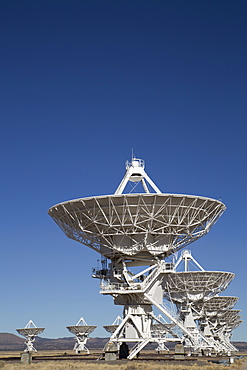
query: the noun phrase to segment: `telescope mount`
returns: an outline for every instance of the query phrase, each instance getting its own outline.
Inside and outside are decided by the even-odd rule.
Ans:
[[[123,305],[123,319],[112,334],[110,340],[120,345],[125,342],[136,343],[129,353],[128,358],[132,360],[149,342],[155,342],[162,346],[164,342],[164,332],[160,329],[160,334],[154,333],[153,329],[157,319],[153,312],[153,306],[174,325],[171,329],[164,325],[164,331],[168,332],[171,337],[166,340],[174,340],[180,342],[188,341],[193,351],[205,348],[211,348],[218,353],[221,349],[214,342],[197,329],[186,324],[186,320],[176,313],[170,311],[164,300],[168,293],[166,282],[176,278],[175,258],[176,252],[207,234],[225,210],[225,206],[221,201],[205,197],[191,195],[169,194],[162,193],[145,171],[145,164],[143,160],[132,157],[132,161],[126,163],[126,172],[123,178],[114,194],[77,199],[57,204],[49,209],[48,213],[68,237],[73,239],[100,253],[110,263],[101,269],[94,269],[93,277],[100,279],[100,293],[104,295],[112,295],[115,305]],[[230,273],[202,272],[198,274],[190,274],[202,300],[219,293],[225,289],[235,274]],[[220,285],[217,291],[215,284],[211,284],[212,291],[201,291],[200,280],[201,276],[208,277],[213,281],[217,280]],[[143,187],[143,192],[125,194],[124,191],[128,182]],[[191,309],[193,301],[188,301],[186,295],[186,305]],[[172,299],[176,296],[185,299],[179,292],[174,292]],[[189,276],[186,270],[181,276]],[[182,279],[184,286],[188,277]],[[195,321],[191,313],[191,318]]]
[[[16,329],[16,330],[18,333],[26,338],[25,345],[26,343],[26,350],[25,348],[24,352],[37,352],[37,351],[34,347],[33,342],[35,341],[35,337],[41,333],[46,329],[44,328],[39,328],[34,324],[32,320],[30,320],[25,327],[25,328],[20,329]]]
[[[84,319],[82,316],[75,326],[68,326],[67,328],[71,333],[75,335],[75,341],[74,350],[76,354],[78,354],[82,351],[86,351],[89,355],[89,350],[86,346],[87,341],[88,339],[88,335],[94,331],[97,326],[92,326],[87,324]]]

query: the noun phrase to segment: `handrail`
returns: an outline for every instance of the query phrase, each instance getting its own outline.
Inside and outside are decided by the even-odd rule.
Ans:
[[[125,284],[119,283],[112,283],[108,284],[102,284],[100,287],[101,291],[119,291],[128,293],[128,291],[136,290],[140,290],[141,288],[141,283],[138,283],[132,284],[129,286]]]

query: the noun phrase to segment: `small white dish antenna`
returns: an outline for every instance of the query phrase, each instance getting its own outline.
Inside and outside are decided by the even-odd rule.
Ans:
[[[21,335],[25,337],[26,339],[25,343],[27,347],[24,351],[25,352],[36,352],[38,351],[34,348],[33,343],[35,341],[35,337],[41,333],[46,329],[44,328],[39,328],[34,324],[32,320],[30,320],[25,327],[25,328],[15,330]]]
[[[86,346],[88,335],[94,331],[97,326],[92,326],[87,324],[83,317],[82,316],[75,326],[67,326],[67,328],[71,333],[75,335],[75,338],[76,342],[74,347],[74,351],[78,354],[82,351],[86,351],[89,355],[89,350]]]

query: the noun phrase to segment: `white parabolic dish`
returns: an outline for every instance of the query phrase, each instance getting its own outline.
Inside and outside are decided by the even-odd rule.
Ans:
[[[241,316],[239,315],[241,311],[242,310],[224,310],[226,311],[221,312],[217,315],[221,320],[225,320],[230,322],[240,318]]]
[[[67,328],[72,334],[77,335],[87,335],[93,332],[97,326],[85,325],[75,325],[73,326],[68,326]]]
[[[110,333],[114,333],[116,329],[117,329],[119,325],[107,325],[103,326],[106,331]]]
[[[170,194],[141,194],[126,194],[101,196],[77,199],[57,204],[49,209],[49,214],[68,237],[80,242],[102,254],[108,259],[125,258],[148,258],[160,255],[165,257],[182,248],[206,234],[224,211],[226,207],[222,202],[209,198],[197,196]]]
[[[200,310],[204,307],[205,312],[210,313],[217,313],[222,311],[228,309],[232,308],[235,305],[239,298],[238,297],[226,296],[215,296],[217,297],[213,297],[206,301],[202,302],[198,302],[194,305],[196,309]]]
[[[208,296],[213,296],[225,290],[229,284],[235,276],[235,274],[229,272],[211,271],[190,271],[188,272],[181,272],[171,273],[167,274],[165,278],[162,283],[164,287],[165,295],[166,299],[171,300],[177,303],[181,303],[187,301],[194,302],[202,300]]]
[[[31,327],[27,328],[17,329],[15,330],[21,335],[25,337],[32,336],[36,336],[41,333],[46,329],[44,328]]]

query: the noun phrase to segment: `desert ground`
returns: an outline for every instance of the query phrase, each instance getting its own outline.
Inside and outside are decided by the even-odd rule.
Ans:
[[[163,360],[162,359],[156,360],[141,358],[137,360],[120,360],[108,362],[102,360],[97,360],[99,354],[96,350],[90,357],[86,355],[77,356],[73,360],[73,353],[64,353],[61,351],[40,351],[36,354],[33,355],[33,362],[30,364],[20,363],[20,352],[15,352],[0,352],[0,369],[9,370],[58,370],[138,370],[216,370],[224,369],[241,370],[247,370],[247,357],[236,359],[234,364],[228,365],[227,363],[223,364],[218,364],[209,362],[204,358],[191,362],[188,360],[182,362],[178,362]],[[144,354],[148,357],[149,353]],[[66,356],[69,357],[67,360]]]
[[[225,369],[227,366],[214,364],[203,366],[194,365],[190,366],[185,366],[184,364],[178,365],[176,364],[172,365],[159,363],[154,363],[153,361],[142,363],[137,363],[134,361],[130,363],[126,364],[114,364],[104,363],[106,364],[98,363],[89,363],[73,362],[65,361],[67,362],[58,363],[55,361],[48,361],[50,362],[42,363],[23,364],[17,363],[13,364],[7,363],[0,363],[0,368],[3,368],[5,370],[13,370],[22,369],[29,370],[33,369],[42,370],[75,370],[79,369],[92,370],[116,370],[114,369],[123,370],[186,370],[186,368],[193,370],[216,370]],[[241,364],[239,363],[226,368],[237,369],[241,369]]]

